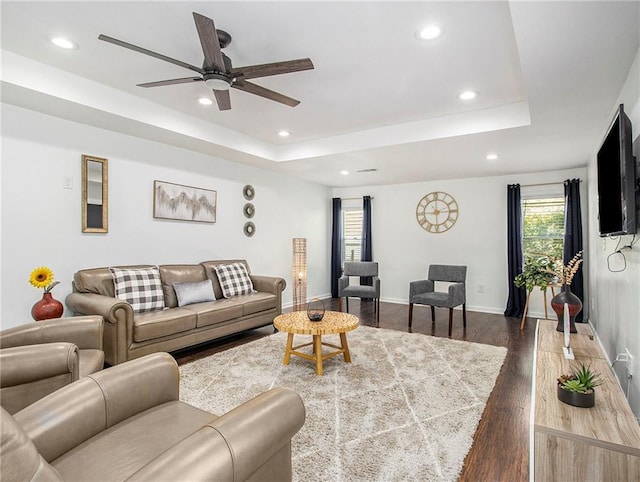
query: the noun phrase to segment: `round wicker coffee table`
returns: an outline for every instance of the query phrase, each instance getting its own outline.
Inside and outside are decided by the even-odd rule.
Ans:
[[[283,364],[288,365],[290,361],[290,356],[295,355],[315,362],[317,375],[323,376],[323,361],[343,353],[345,362],[350,363],[351,359],[346,336],[346,332],[356,329],[359,324],[358,318],[351,314],[331,311],[326,311],[321,322],[313,322],[309,320],[306,311],[299,311],[278,315],[273,322],[275,328],[288,334]],[[293,339],[295,334],[302,335],[313,335],[313,342],[293,346]],[[321,337],[328,334],[340,334],[341,346],[322,342]],[[300,348],[313,345],[313,355],[296,351]],[[322,345],[337,349],[329,353],[322,354]]]

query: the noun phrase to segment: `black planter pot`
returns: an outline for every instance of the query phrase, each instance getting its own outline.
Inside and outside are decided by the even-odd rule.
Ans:
[[[561,292],[554,296],[551,301],[551,305],[558,318],[558,324],[556,328],[557,331],[564,332],[564,303],[568,304],[570,323],[570,333],[577,333],[575,322],[576,315],[581,311],[583,306],[581,300],[576,295],[571,292],[569,285],[563,285]]]
[[[559,400],[567,404],[578,407],[585,408],[589,408],[594,406],[595,402],[595,392],[593,389],[591,393],[586,394],[565,390],[558,382],[557,389],[557,395]]]

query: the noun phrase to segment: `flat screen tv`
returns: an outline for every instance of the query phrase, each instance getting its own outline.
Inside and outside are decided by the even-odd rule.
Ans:
[[[608,132],[597,154],[597,175],[599,218],[599,232],[601,237],[631,234],[636,234],[636,202],[635,198],[636,168],[632,150],[632,128],[631,121],[624,112],[623,104],[621,104]]]

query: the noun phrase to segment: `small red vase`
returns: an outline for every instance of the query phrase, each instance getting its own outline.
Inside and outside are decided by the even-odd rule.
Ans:
[[[61,317],[64,311],[64,308],[61,302],[53,298],[51,293],[49,291],[48,293],[44,293],[42,299],[34,304],[31,311],[32,317],[37,321]]]

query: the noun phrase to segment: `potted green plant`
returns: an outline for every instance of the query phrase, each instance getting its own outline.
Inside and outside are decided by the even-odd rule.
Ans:
[[[595,403],[595,387],[601,385],[603,381],[599,374],[590,367],[581,363],[579,367],[573,369],[570,374],[561,375],[557,380],[557,396],[563,402],[573,406],[586,408],[593,407]]]
[[[514,279],[514,285],[520,288],[524,286],[527,292],[531,292],[537,285],[541,291],[545,291],[547,287],[553,280],[555,276],[553,271],[554,263],[547,255],[526,255],[522,273],[518,274]]]

